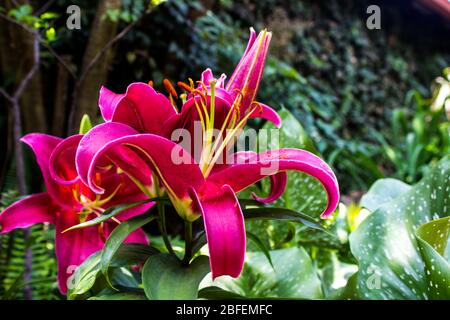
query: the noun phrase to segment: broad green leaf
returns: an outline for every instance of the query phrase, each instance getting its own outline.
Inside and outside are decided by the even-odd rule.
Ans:
[[[156,218],[155,216],[151,216],[144,214],[145,215],[140,215],[121,223],[120,225],[115,228],[106,241],[103,249],[101,252],[101,258],[100,265],[102,273],[107,277],[108,275],[108,269],[115,254],[123,242],[127,237],[131,233],[135,231]]]
[[[337,295],[340,295],[344,288],[349,286],[350,277],[358,271],[358,268],[356,264],[347,263],[342,261],[342,257],[334,250],[329,250],[320,248],[311,249],[311,256],[315,263],[321,280],[321,284],[325,299],[329,299]]]
[[[246,262],[242,273],[239,278],[233,279],[230,277],[220,277],[212,282],[211,279],[207,279],[202,283],[203,287],[212,286],[217,286],[224,290],[238,294],[247,298],[286,298],[317,299],[322,298],[321,284],[314,266],[307,252],[302,248],[293,248],[274,250],[270,252],[271,258],[274,264],[274,269],[270,264],[264,254],[259,252],[248,252],[246,256]]]
[[[155,300],[181,300],[185,299],[190,300],[197,299],[199,285],[202,280],[209,271],[209,259],[205,256],[199,256],[193,260],[189,266],[183,266],[178,258],[172,255],[166,254],[157,254],[149,258],[145,264],[142,273],[144,290],[148,299]]]
[[[126,266],[143,264],[147,260],[149,256],[159,253],[159,251],[154,248],[147,245],[134,243],[127,244],[122,244],[115,254],[113,259],[111,262],[111,266],[114,267]]]
[[[442,229],[445,224],[441,218],[448,217],[450,205],[450,157],[445,157],[421,181],[409,190],[376,210],[368,217],[364,221],[350,237],[351,251],[358,261],[359,266],[358,277],[358,290],[362,299],[419,299],[450,298],[448,291],[448,267],[443,261],[447,263],[435,248],[437,239],[426,233],[431,231],[443,236],[442,241],[448,241],[445,237],[447,232]],[[447,281],[447,288],[442,287]]]
[[[100,271],[99,267],[101,256],[101,251],[98,251],[89,257],[76,269],[74,274],[69,278],[68,283],[68,291],[67,296],[69,300],[75,299],[77,295],[83,294],[87,292],[92,288],[95,283],[97,276],[98,272]]]
[[[215,286],[210,286],[208,287],[202,288],[198,293],[198,298],[202,299],[215,300],[221,300],[240,299],[244,299],[246,298],[233,292],[231,292]]]
[[[119,292],[121,293],[117,293],[103,294],[97,295],[90,298],[87,300],[147,300],[144,294],[125,292]]]
[[[81,295],[87,292],[93,287],[100,272],[100,264],[102,251],[98,251],[92,255],[87,259],[76,269],[74,274],[69,278],[68,293],[68,299],[74,299],[76,296]],[[140,244],[122,244],[114,256],[110,264],[111,267],[118,267],[143,264],[151,255],[158,253],[158,251],[151,247]]]
[[[358,293],[357,287],[358,279],[358,273],[356,272],[348,279],[347,284],[343,287],[334,292],[333,293],[329,298],[329,299],[336,300],[358,300],[360,299]]]
[[[127,290],[131,288],[132,289],[137,289],[140,285],[140,279],[139,282],[131,270],[127,268],[123,267],[117,268],[109,268],[108,273],[108,279],[111,279],[111,282],[115,289],[121,292],[125,289]]]
[[[269,250],[263,242],[257,236],[252,233],[248,231],[246,232],[247,238],[247,239],[251,240],[260,250],[266,257],[272,267],[273,267],[273,262],[272,262]]]
[[[443,256],[448,242],[450,231],[450,217],[443,218],[431,221],[421,226],[416,232],[417,239],[426,268],[426,275],[429,281],[428,294],[431,299],[450,299],[450,264]]]
[[[399,180],[390,178],[377,180],[370,188],[368,192],[361,198],[360,205],[370,210],[370,211],[374,211],[383,205],[387,203],[396,198],[402,194],[410,190],[411,187],[407,184]]]

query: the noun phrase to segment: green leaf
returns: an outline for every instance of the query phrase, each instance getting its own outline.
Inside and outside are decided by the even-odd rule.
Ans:
[[[446,219],[440,219],[448,216],[450,201],[449,183],[450,169],[450,157],[445,157],[420,182],[393,200],[374,211],[350,236],[351,251],[358,261],[359,266],[358,277],[358,290],[362,299],[419,299],[450,298],[448,290],[448,262],[439,254],[443,249],[436,250],[440,241],[448,241],[448,235],[444,228]],[[442,240],[433,238],[430,232],[443,237]]]
[[[450,299],[450,264],[444,257],[445,250],[448,242],[450,231],[450,217],[446,217],[440,219],[434,220],[422,225],[416,232],[416,234],[419,246],[426,268],[426,275],[430,285],[429,285],[427,293],[431,299]]]
[[[270,252],[271,258],[274,264],[274,269],[270,264],[264,254],[259,252],[248,252],[244,268],[239,278],[235,279],[228,277],[221,277],[212,282],[205,279],[203,287],[212,286],[216,286],[224,290],[238,294],[247,298],[289,298],[312,299],[319,299],[323,297],[321,288],[321,284],[314,266],[311,259],[306,251],[302,248],[293,248],[274,250]]]
[[[95,296],[91,297],[87,300],[147,300],[144,294],[127,292],[122,292],[118,293],[102,294]]]
[[[264,220],[277,220],[292,221],[301,223],[308,227],[326,232],[327,232],[321,225],[317,223],[309,216],[303,213],[292,210],[285,208],[277,208],[266,207],[262,208],[251,208],[243,210],[245,220],[253,220],[257,219]]]
[[[45,32],[46,40],[49,42],[51,42],[55,40],[56,38],[56,32],[54,28],[52,27],[50,28],[48,28]]]
[[[360,299],[358,295],[357,285],[358,281],[358,273],[356,272],[348,279],[347,283],[344,287],[337,290],[329,297],[329,299],[336,300],[358,300]]]
[[[74,299],[79,295],[81,295],[87,292],[93,287],[100,272],[101,271],[100,266],[102,251],[95,252],[79,266],[69,280],[68,291],[68,299]],[[119,267],[143,264],[152,255],[159,253],[157,250],[149,246],[141,244],[122,244],[115,254],[110,264],[111,267]]]
[[[53,12],[46,12],[40,15],[40,19],[44,20],[48,20],[56,18],[59,16],[57,13]]]
[[[172,255],[166,254],[160,254],[150,257],[146,262],[142,271],[144,290],[148,299],[155,300],[181,300],[185,299],[190,300],[197,299],[199,285],[202,280],[209,271],[209,259],[205,256],[199,256],[191,262],[190,266],[183,266],[178,258]]]
[[[216,286],[211,286],[203,288],[198,292],[198,298],[202,299],[215,300],[221,300],[242,299],[246,299],[246,298],[240,295],[230,291],[228,291]]]
[[[101,256],[101,251],[100,251],[93,254],[88,258],[78,267],[73,275],[69,278],[68,283],[68,291],[67,296],[69,300],[75,299],[77,295],[83,294],[89,291],[95,283],[99,271],[99,267]]]
[[[122,244],[115,254],[111,263],[111,267],[116,267],[142,264],[152,255],[158,254],[159,252],[158,250],[150,246],[142,244],[132,243],[127,244]]]
[[[247,231],[246,233],[247,237],[247,239],[250,239],[261,251],[266,257],[273,269],[274,267],[271,258],[269,250],[266,246],[257,236],[252,233]]]
[[[86,134],[93,127],[91,122],[90,119],[89,115],[85,114],[84,114],[82,118],[80,123],[79,134]]]
[[[120,225],[115,228],[106,241],[103,249],[101,255],[101,260],[100,264],[101,270],[109,282],[108,273],[108,269],[115,254],[123,242],[127,237],[131,233],[135,231],[156,218],[155,216],[151,216],[144,214],[145,215],[140,215],[121,223]]]
[[[16,291],[18,291],[22,286],[23,288],[23,276],[24,272],[22,270],[16,277],[13,283],[12,284],[1,297],[1,300],[10,300],[14,299],[14,295]]]
[[[402,194],[410,190],[411,187],[407,184],[399,180],[390,178],[377,180],[370,188],[368,192],[361,198],[360,205],[366,208],[371,211],[374,211],[383,205],[387,203],[396,198]]]
[[[149,199],[129,204],[124,204],[111,207],[104,211],[103,214],[95,218],[90,220],[71,227],[63,231],[66,232],[75,229],[83,228],[93,226],[101,223],[104,222],[117,215],[124,211],[132,208],[149,202],[154,201],[153,197],[152,199]]]

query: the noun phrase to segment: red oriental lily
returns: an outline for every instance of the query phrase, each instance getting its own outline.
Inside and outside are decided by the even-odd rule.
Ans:
[[[67,291],[67,279],[83,261],[93,253],[101,249],[110,232],[122,221],[143,213],[151,207],[152,203],[141,205],[124,211],[111,220],[96,226],[65,231],[69,228],[99,215],[107,208],[125,202],[132,201],[137,202],[146,198],[124,173],[117,173],[116,168],[105,168],[97,173],[95,179],[108,185],[110,191],[101,196],[94,193],[82,183],[78,176],[75,166],[75,151],[83,135],[75,135],[63,140],[59,138],[43,134],[29,134],[21,139],[32,148],[43,175],[47,191],[42,193],[34,194],[16,202],[4,210],[0,215],[0,229],[2,234],[18,228],[26,228],[34,224],[47,222],[55,225],[56,235],[56,255],[58,263],[58,281],[60,290],[64,295]],[[146,236],[141,229],[129,235],[126,242],[143,243],[148,243]]]
[[[258,201],[267,202],[276,200],[284,191],[286,184],[286,170],[292,170],[304,172],[318,179],[327,191],[328,203],[321,217],[326,217],[334,211],[339,201],[339,190],[337,180],[331,169],[318,157],[304,150],[292,149],[273,150],[258,154],[251,152],[240,152],[233,155],[234,163],[219,164],[218,159],[226,150],[232,139],[244,126],[248,119],[257,116],[268,119],[280,126],[280,118],[272,109],[254,101],[264,65],[270,34],[263,30],[257,38],[252,30],[249,44],[230,81],[225,86],[225,75],[215,80],[210,69],[206,70],[198,87],[182,85],[190,93],[179,114],[170,102],[148,85],[141,83],[131,84],[124,95],[117,95],[105,89],[101,91],[100,108],[107,123],[95,127],[81,140],[76,157],[77,167],[81,180],[95,192],[101,194],[107,191],[107,185],[94,179],[109,159],[115,159],[114,163],[134,181],[149,197],[160,196],[156,190],[167,193],[177,211],[185,220],[193,221],[202,216],[204,222],[210,256],[210,261],[213,278],[223,275],[238,276],[242,270],[245,253],[246,239],[243,214],[235,194],[267,176],[271,178],[272,188],[268,197],[264,199],[256,197]],[[195,120],[200,120],[202,128],[201,155],[194,160],[194,154],[181,145],[168,139],[176,128],[186,128],[192,132]],[[137,166],[125,158],[131,152],[145,162],[158,179],[161,188],[151,188],[142,180],[146,176],[137,170]],[[220,128],[220,135],[224,138],[213,141],[208,130]]]

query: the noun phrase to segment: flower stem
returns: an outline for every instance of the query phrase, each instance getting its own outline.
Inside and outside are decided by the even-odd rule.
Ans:
[[[192,257],[192,222],[186,221],[185,222],[185,254],[183,260],[183,264],[188,265]]]
[[[169,253],[176,256],[176,255],[172,247],[169,239],[167,234],[165,218],[165,213],[164,204],[160,203],[157,204],[159,218],[158,220],[159,228],[163,238],[164,243]]]

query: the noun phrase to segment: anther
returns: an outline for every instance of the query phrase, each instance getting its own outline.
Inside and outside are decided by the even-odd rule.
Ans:
[[[188,92],[190,92],[194,89],[192,88],[187,84],[183,82],[182,83],[181,81],[177,83],[178,86],[184,90]]]
[[[171,83],[168,79],[164,79],[163,81],[163,85],[164,85],[166,89],[173,97],[178,98],[178,95],[176,91]]]

